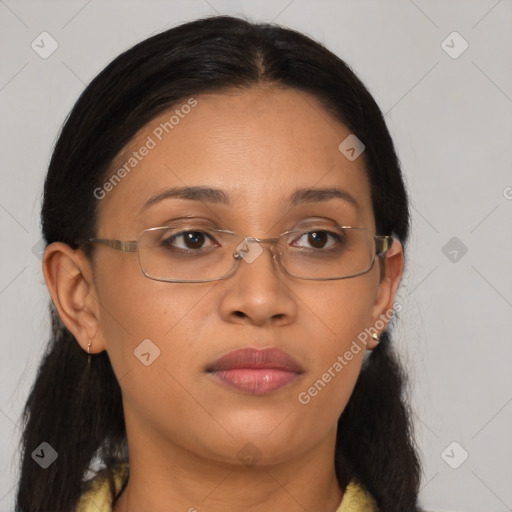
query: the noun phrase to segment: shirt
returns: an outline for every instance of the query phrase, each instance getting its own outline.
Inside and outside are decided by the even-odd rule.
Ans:
[[[111,495],[108,479],[106,475],[99,475],[92,480],[90,490],[82,495],[79,500],[76,512],[112,512],[114,499],[120,494],[128,480],[129,470],[128,463],[122,463],[113,467],[113,476],[115,484],[115,496]],[[343,495],[342,500],[336,512],[377,512],[376,502],[364,487],[357,480],[353,479],[348,485]]]

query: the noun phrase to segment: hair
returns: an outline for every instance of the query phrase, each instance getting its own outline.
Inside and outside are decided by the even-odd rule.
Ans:
[[[409,232],[409,205],[398,158],[381,111],[369,92],[346,63],[314,40],[296,31],[275,25],[226,16],[214,16],[186,23],[148,38],[115,58],[84,90],[66,120],[54,148],[45,182],[41,219],[43,235],[47,244],[58,241],[89,252],[79,243],[96,235],[98,202],[92,191],[103,185],[117,156],[140,130],[158,115],[194,95],[240,89],[266,84],[308,92],[365,144],[363,156],[369,180],[377,234],[395,234],[405,248]],[[94,356],[88,365],[87,356],[50,304],[52,333],[22,414],[21,467],[16,500],[16,512],[72,512],[85,488],[94,463],[102,465],[107,474],[114,465],[127,460],[125,426],[121,391],[106,350]],[[406,379],[392,345],[389,332],[385,329],[378,345],[364,363],[349,402],[339,419],[334,462],[339,483],[344,489],[352,478],[357,478],[373,496],[382,512],[417,511],[420,465],[414,441],[410,410],[405,391]],[[48,442],[59,454],[57,462],[42,471],[30,455],[42,441]]]

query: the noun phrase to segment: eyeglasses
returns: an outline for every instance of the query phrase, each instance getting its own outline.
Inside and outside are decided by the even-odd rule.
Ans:
[[[224,279],[232,275],[242,259],[251,264],[263,251],[262,243],[271,243],[270,249],[274,259],[288,275],[301,279],[320,280],[343,279],[358,276],[368,272],[373,266],[376,256],[384,256],[391,246],[393,237],[373,235],[365,227],[338,226],[302,228],[282,233],[279,237],[263,239],[243,236],[230,230],[212,229],[186,224],[150,228],[143,231],[135,241],[124,241],[112,239],[92,238],[88,242],[101,244],[122,252],[137,252],[141,270],[148,278],[160,281],[181,283],[204,282]]]

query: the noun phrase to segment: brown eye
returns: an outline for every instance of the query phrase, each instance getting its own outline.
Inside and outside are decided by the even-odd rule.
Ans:
[[[325,230],[316,230],[314,231],[310,231],[303,233],[297,238],[294,243],[294,247],[303,247],[306,249],[316,249],[320,250],[325,249],[331,249],[342,244],[342,240],[341,236],[335,233]],[[296,245],[296,242],[300,240],[304,240],[308,245]],[[331,239],[334,241],[329,244],[329,239]]]
[[[310,243],[313,247],[318,248],[323,248],[327,242],[328,236],[325,231],[316,231],[308,233],[308,243]]]
[[[212,245],[205,247],[205,243],[209,240],[214,240],[209,234],[202,231],[183,231],[166,238],[161,241],[161,246],[173,249],[192,250],[199,250],[212,247]]]

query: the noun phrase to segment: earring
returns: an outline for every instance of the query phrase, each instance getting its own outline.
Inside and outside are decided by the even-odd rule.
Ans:
[[[88,342],[88,346],[87,350],[88,354],[88,364],[90,364],[91,358],[90,352],[90,348],[92,343],[90,339]]]
[[[373,335],[372,336],[374,340],[378,343],[379,343],[379,335],[375,332],[371,334]]]

